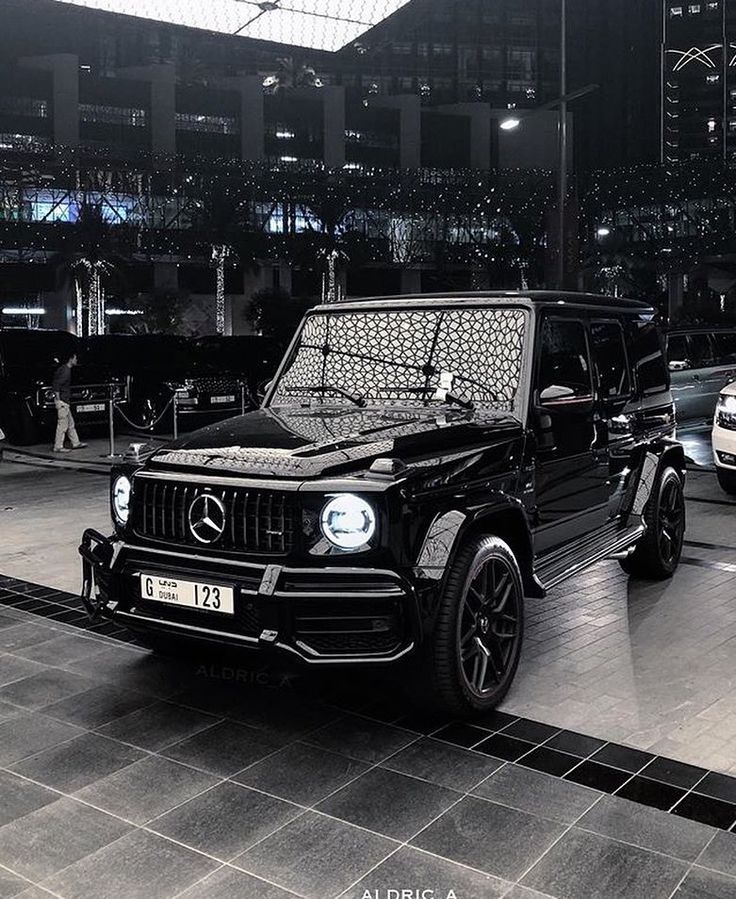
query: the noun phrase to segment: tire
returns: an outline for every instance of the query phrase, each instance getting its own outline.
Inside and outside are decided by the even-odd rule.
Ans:
[[[518,563],[509,545],[497,536],[480,536],[469,539],[457,554],[451,566],[440,600],[435,627],[425,647],[420,669],[421,685],[417,684],[425,699],[429,683],[434,704],[455,715],[466,716],[491,710],[504,698],[514,678],[518,665],[523,636],[524,620],[523,585]]]
[[[736,495],[736,472],[719,467],[717,467],[717,476],[719,484],[723,491],[730,495]]]
[[[659,475],[645,513],[646,531],[631,554],[619,563],[627,574],[647,580],[665,580],[673,576],[679,564],[684,540],[686,522],[685,503],[682,479],[676,470],[668,466]]]
[[[25,403],[19,403],[12,408],[6,430],[8,441],[17,446],[29,446],[37,444],[40,439],[39,429],[30,411]]]

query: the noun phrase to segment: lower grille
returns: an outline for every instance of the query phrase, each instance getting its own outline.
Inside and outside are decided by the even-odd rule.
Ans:
[[[145,539],[178,545],[238,553],[287,554],[294,545],[296,515],[295,500],[291,493],[224,487],[209,488],[203,485],[178,483],[162,480],[138,478],[134,485],[132,508],[132,524],[134,532]],[[190,527],[189,512],[194,500],[204,495],[209,495],[220,501],[224,510],[224,531],[214,542],[205,544],[196,538]]]
[[[294,635],[296,639],[320,655],[334,655],[354,653],[388,653],[398,648],[401,643],[403,630],[401,606],[397,601],[381,602],[372,601],[360,602],[341,602],[313,602],[296,604],[294,616]]]
[[[302,642],[309,645],[315,652],[324,655],[364,654],[387,653],[398,649],[399,641],[394,634],[329,634],[311,635]]]

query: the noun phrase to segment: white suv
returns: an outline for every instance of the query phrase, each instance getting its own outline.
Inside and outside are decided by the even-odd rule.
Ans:
[[[712,436],[712,444],[718,479],[721,486],[727,493],[736,495],[736,380],[723,389],[720,393],[715,414]]]

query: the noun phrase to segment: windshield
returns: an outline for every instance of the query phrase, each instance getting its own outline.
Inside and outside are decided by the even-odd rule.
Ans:
[[[528,314],[521,308],[486,307],[379,310],[316,313],[306,319],[291,357],[271,397],[270,405],[283,406],[312,401],[333,405],[360,402],[383,405],[424,406],[442,401],[438,388],[475,405],[513,411],[520,382]]]

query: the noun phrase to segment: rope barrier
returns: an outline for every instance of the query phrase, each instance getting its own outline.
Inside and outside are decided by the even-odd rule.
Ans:
[[[115,405],[115,409],[127,425],[137,431],[146,432],[152,432],[164,417],[174,402],[174,396],[172,393],[172,396],[156,420],[149,425],[145,425],[137,424],[129,419],[122,410],[119,405]]]

